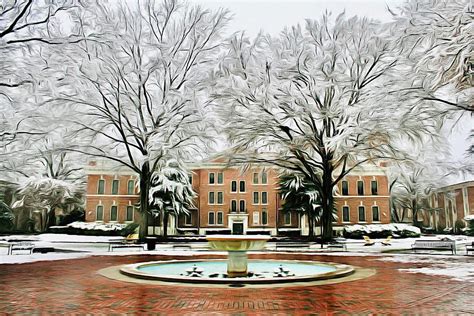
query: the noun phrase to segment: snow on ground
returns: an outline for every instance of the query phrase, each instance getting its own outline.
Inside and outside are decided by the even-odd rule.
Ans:
[[[17,235],[0,237],[0,264],[16,264],[43,261],[74,259],[100,255],[113,256],[144,255],[167,255],[192,256],[199,254],[222,254],[226,253],[205,250],[206,243],[192,243],[193,250],[177,250],[166,244],[158,244],[155,251],[141,251],[137,249],[132,250],[124,248],[117,249],[112,252],[108,252],[108,245],[111,240],[118,241],[122,237],[69,235],[63,234],[42,234],[34,236],[28,235],[23,236]],[[431,265],[427,267],[400,269],[409,273],[421,273],[449,277],[463,281],[474,282],[474,258],[464,256],[464,244],[474,242],[474,237],[442,235],[437,236],[423,236],[422,239],[437,239],[446,237],[455,239],[458,246],[458,255],[432,254],[413,254],[409,253],[401,254],[396,254],[397,251],[405,251],[410,250],[412,245],[417,238],[393,239],[390,246],[384,246],[380,243],[385,239],[373,239],[376,243],[372,246],[364,246],[364,240],[347,239],[347,252],[333,251],[326,249],[320,249],[318,245],[313,245],[309,248],[293,249],[284,252],[292,253],[303,252],[310,254],[345,256],[378,256],[377,260],[406,263],[425,263]],[[53,247],[58,252],[28,254],[24,252],[16,252],[12,255],[7,255],[8,247],[7,241],[13,240],[29,240],[37,247]],[[274,243],[268,243],[267,252],[275,249]],[[382,253],[385,251],[394,251],[395,253]]]

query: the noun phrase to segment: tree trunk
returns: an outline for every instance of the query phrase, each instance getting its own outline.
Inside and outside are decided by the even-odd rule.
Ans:
[[[140,177],[140,221],[139,236],[140,240],[144,240],[148,233],[148,205],[149,207],[148,198],[149,190],[150,186],[150,182],[151,174],[148,162],[145,162],[142,167]]]
[[[419,222],[418,221],[417,217],[418,212],[416,200],[414,198],[412,201],[412,208],[413,224],[415,227],[419,227],[421,226]]]
[[[322,242],[327,242],[332,240],[332,214],[334,206],[333,189],[332,176],[333,168],[329,160],[324,162],[324,171],[323,173],[321,198],[322,202],[322,219],[321,217],[322,225]]]
[[[56,215],[55,208],[53,208],[47,212],[47,218],[45,228],[46,231],[49,227],[57,225],[56,224]]]
[[[309,233],[309,239],[312,240],[314,239],[314,219],[313,214],[309,213],[308,212],[308,217]]]
[[[168,231],[168,225],[169,213],[165,211],[163,215],[163,235],[164,239],[167,239]]]

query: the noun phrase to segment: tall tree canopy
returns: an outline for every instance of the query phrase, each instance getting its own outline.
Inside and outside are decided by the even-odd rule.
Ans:
[[[265,162],[303,174],[319,190],[322,206],[323,235],[326,240],[332,238],[332,211],[334,207],[333,191],[338,182],[354,168],[362,164],[388,158],[403,159],[403,150],[399,145],[408,140],[422,138],[423,133],[433,129],[432,120],[411,116],[386,92],[401,65],[394,51],[393,43],[379,25],[367,19],[347,18],[342,13],[334,20],[325,14],[320,21],[307,20],[304,30],[299,26],[284,30],[278,38],[260,36],[252,43],[241,34],[232,39],[216,73],[216,98],[225,104],[222,108],[222,113],[227,123],[225,127],[236,153],[244,154],[243,158],[255,162]]]
[[[88,40],[71,47],[65,52],[68,76],[64,79],[65,88],[57,90],[52,101],[59,106],[67,105],[77,111],[70,121],[78,137],[85,141],[74,150],[93,156],[116,161],[138,174],[140,178],[141,237],[145,236],[147,227],[148,198],[152,173],[162,159],[182,159],[193,153],[199,153],[211,141],[209,120],[206,116],[206,85],[203,79],[215,62],[215,54],[220,48],[220,33],[230,17],[226,11],[213,12],[175,0],[165,0],[160,2],[146,1],[138,3],[123,1],[115,4],[101,2],[77,16],[84,35]]]

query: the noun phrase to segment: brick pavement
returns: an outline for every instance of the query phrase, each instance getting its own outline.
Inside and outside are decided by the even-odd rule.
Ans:
[[[244,315],[289,315],[308,314],[325,315],[416,314],[431,315],[464,314],[474,313],[474,287],[472,283],[457,281],[444,277],[402,272],[397,269],[412,267],[428,267],[429,263],[408,264],[380,261],[373,257],[347,257],[294,254],[260,254],[250,258],[294,259],[336,262],[377,269],[377,275],[365,279],[336,284],[313,286],[298,286],[258,288],[245,287],[241,288],[213,288],[166,285],[137,284],[107,279],[96,272],[100,269],[117,265],[156,260],[179,259],[179,257],[149,256],[97,256],[81,259],[41,262],[11,265],[0,265],[0,314],[26,314],[30,315],[59,314],[118,314],[155,314],[170,315],[197,314],[214,315],[221,314]],[[215,258],[220,256],[198,256],[200,257]]]

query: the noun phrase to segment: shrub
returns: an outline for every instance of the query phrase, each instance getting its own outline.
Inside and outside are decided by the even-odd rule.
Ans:
[[[462,233],[464,228],[466,227],[466,225],[464,221],[460,219],[457,219],[455,223],[455,233]]]
[[[368,236],[372,238],[385,238],[389,236],[404,237],[402,238],[411,237],[418,237],[422,234],[419,228],[410,225],[404,224],[373,224],[371,225],[349,225],[344,227],[344,237],[348,238],[361,239],[364,235]]]
[[[9,207],[4,203],[0,201],[0,233],[4,233],[11,232],[14,226],[14,217],[13,213]]]

